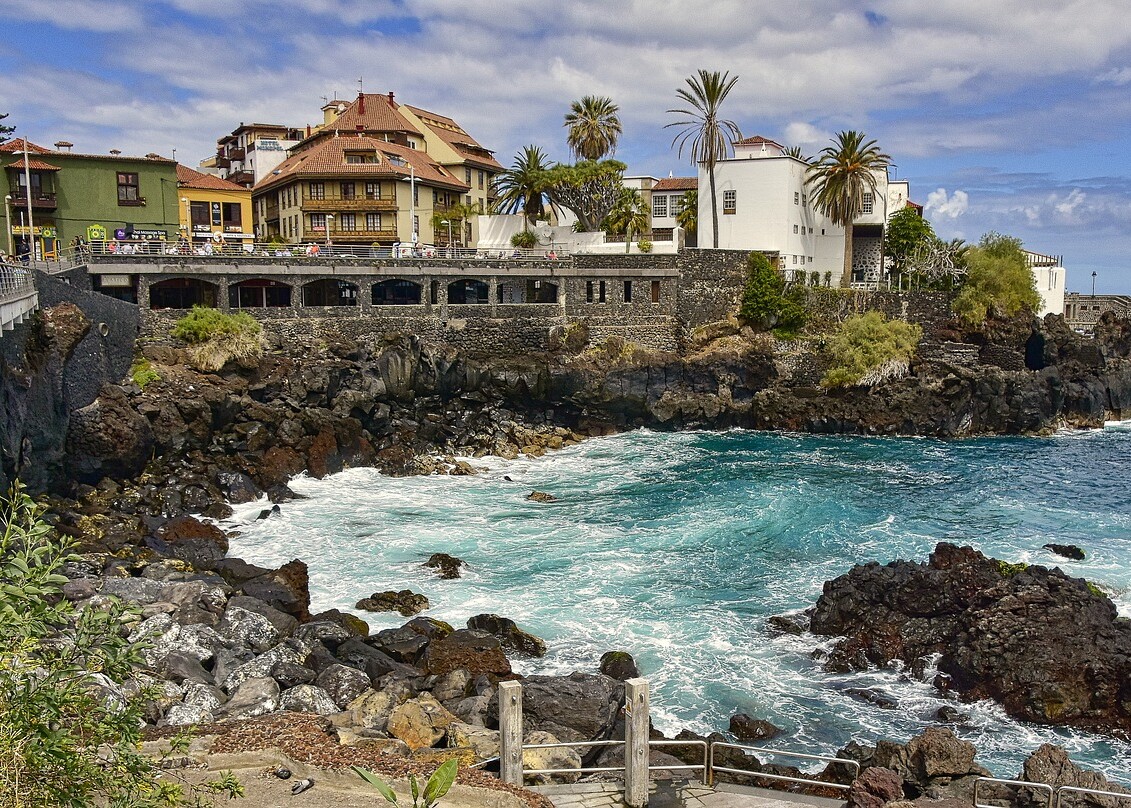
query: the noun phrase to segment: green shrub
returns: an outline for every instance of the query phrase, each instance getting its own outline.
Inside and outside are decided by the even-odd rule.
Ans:
[[[641,240],[637,242],[638,249],[642,253],[651,253],[653,249],[653,243],[648,240]]]
[[[0,502],[0,806],[151,806],[188,804],[182,785],[170,781],[159,762],[140,754],[140,734],[146,702],[153,695],[133,678],[139,649],[128,641],[123,625],[137,619],[137,608],[125,608],[115,600],[78,611],[61,594],[63,564],[75,559],[70,540],[55,534],[42,518],[42,511],[17,484]],[[237,796],[243,790],[230,773],[201,787],[204,792]],[[188,742],[181,738],[172,748],[182,752]]]
[[[997,565],[999,573],[1005,578],[1013,577],[1025,571],[1029,566],[1022,562],[1012,563],[1001,560],[997,560]]]
[[[532,231],[526,230],[513,234],[510,240],[513,247],[521,249],[533,249],[537,243],[537,237]]]
[[[968,270],[962,287],[953,304],[953,311],[970,325],[980,325],[992,313],[1010,318],[1025,309],[1035,312],[1040,309],[1041,299],[1036,289],[1034,277],[1028,266],[1018,239],[991,232],[983,236],[978,246],[968,249],[964,255]]]
[[[872,385],[889,378],[905,374],[922,334],[922,327],[900,320],[888,320],[879,312],[869,312],[863,315],[856,315],[846,319],[828,341],[827,349],[831,357],[831,364],[821,383],[828,388],[861,384]]]
[[[804,309],[801,302],[801,289],[793,289],[786,293],[784,280],[764,253],[752,252],[748,259],[748,275],[739,310],[739,317],[752,326],[763,330],[775,328],[788,332],[797,331],[804,323]]]
[[[149,360],[142,358],[137,358],[131,365],[129,373],[131,379],[139,388],[143,390],[151,383],[160,380],[160,375],[153,369]]]
[[[422,790],[414,774],[410,774],[410,792],[412,799],[412,808],[433,808],[441,797],[445,795],[454,783],[457,775],[458,763],[457,759],[450,759],[441,765],[428,779]],[[383,780],[364,768],[354,766],[354,771],[367,782],[374,786],[390,804],[398,808],[400,804],[397,796],[390,786]]]
[[[199,370],[207,372],[218,372],[231,360],[256,360],[263,355],[263,342],[261,325],[245,311],[230,315],[211,308],[195,306],[191,312],[174,325],[171,335],[188,343],[190,363]]]

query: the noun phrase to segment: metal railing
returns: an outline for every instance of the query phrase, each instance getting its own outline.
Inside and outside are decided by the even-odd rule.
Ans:
[[[312,243],[302,244],[252,243],[225,243],[207,242],[192,245],[163,241],[91,242],[79,251],[83,261],[89,256],[124,258],[139,256],[177,256],[195,259],[274,258],[309,260],[425,259],[448,260],[554,260],[570,257],[569,249],[546,248],[530,249],[506,248],[469,248],[422,245],[378,246]]]
[[[848,792],[850,785],[819,780],[813,777],[803,778],[781,775],[749,770],[718,766],[714,762],[716,749],[731,749],[811,761],[824,762],[828,764],[841,764],[851,767],[854,781],[859,774],[860,765],[857,761],[829,756],[770,749],[718,742],[710,743],[708,770],[711,778],[707,783],[713,783],[715,772],[719,772],[778,781],[825,787]]]
[[[983,787],[994,785],[1005,786],[1014,789],[1028,789],[1041,792],[1045,795],[1046,808],[1062,808],[1063,796],[1074,794],[1116,799],[1131,802],[1131,793],[1107,791],[1068,785],[1056,787],[1044,783],[987,777],[980,777],[975,780],[973,796],[974,808],[1004,808],[1001,804],[981,801]]]
[[[30,296],[36,292],[33,270],[24,266],[1,263],[0,268],[0,302],[6,302]]]
[[[1080,794],[1101,797],[1107,797],[1127,801],[1131,801],[1131,794],[1106,791],[1081,787],[1069,786],[1061,786],[1056,789],[1055,798],[1053,808],[1061,808],[1062,797],[1066,794]]]
[[[626,741],[605,740],[603,741],[562,742],[548,744],[523,744],[521,748],[523,752],[527,750],[559,748],[586,748],[608,746],[617,746],[624,747]],[[624,772],[625,765],[614,767],[591,767],[556,769],[529,769],[523,768],[522,775],[556,774],[584,774],[618,772]]]
[[[664,765],[648,765],[648,771],[685,771],[702,770],[702,783],[709,783],[710,744],[703,740],[649,740],[648,745],[650,749],[656,747],[693,746],[702,747],[703,757],[703,764]]]

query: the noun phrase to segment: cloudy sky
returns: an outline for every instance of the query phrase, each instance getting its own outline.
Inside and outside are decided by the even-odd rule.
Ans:
[[[0,111],[34,142],[73,141],[76,151],[175,154],[179,161],[193,166],[240,122],[316,123],[325,96],[353,98],[362,79],[366,92],[394,91],[399,100],[453,116],[508,166],[519,147],[535,142],[557,159],[567,159],[561,120],[571,101],[587,94],[609,95],[620,106],[624,135],[617,153],[633,173],[691,175],[694,168],[672,151],[668,110],[685,78],[700,68],[728,70],[740,78],[724,109],[746,135],[760,134],[814,153],[839,129],[862,129],[888,152],[941,236],[975,241],[989,229],[1020,236],[1031,250],[1065,256],[1070,290],[1090,292],[1094,271],[1097,291],[1131,293],[1131,32],[1125,0],[874,0],[807,0],[801,3],[580,0],[538,2],[423,0],[4,0],[0,5]]]

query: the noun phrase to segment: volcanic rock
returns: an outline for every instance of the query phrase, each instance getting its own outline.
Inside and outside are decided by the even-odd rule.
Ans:
[[[406,589],[398,592],[394,591],[387,591],[374,593],[370,596],[357,601],[355,608],[371,611],[396,611],[405,616],[411,616],[429,608],[429,600],[423,595]]]
[[[442,579],[456,579],[460,578],[460,568],[467,566],[465,562],[458,558],[445,553],[433,553],[423,565],[425,567],[439,570],[439,577]]]
[[[486,632],[499,639],[504,649],[528,656],[535,657],[543,657],[546,653],[546,646],[543,640],[518,628],[517,624],[511,619],[494,614],[479,614],[468,619],[467,624],[469,629]]]

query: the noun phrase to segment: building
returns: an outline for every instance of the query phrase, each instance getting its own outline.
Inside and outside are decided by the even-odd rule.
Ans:
[[[276,237],[291,243],[315,241],[343,245],[388,245],[414,242],[473,247],[478,236],[471,208],[482,210],[490,206],[492,181],[502,167],[452,119],[415,107],[398,105],[393,94],[359,94],[354,102],[332,101],[323,106],[324,123],[293,147],[286,158],[252,189],[257,238],[264,240]],[[453,214],[449,221],[444,218],[449,209]]]
[[[194,249],[213,249],[217,246],[238,246],[253,244],[251,191],[243,186],[178,164],[176,169],[179,198],[179,232],[190,241]]]
[[[207,172],[249,189],[265,178],[286,158],[288,150],[299,143],[304,137],[302,130],[275,124],[241,123],[233,132],[217,141],[217,153],[200,164]],[[249,219],[246,227],[251,228],[251,223]]]
[[[840,277],[843,272],[845,230],[818,211],[811,201],[811,189],[806,183],[808,163],[787,153],[783,145],[757,135],[734,143],[734,158],[719,161],[715,167],[715,184],[718,209],[718,248],[752,250],[778,254],[782,269],[787,273]],[[876,192],[865,193],[862,212],[853,225],[853,283],[874,287],[884,276],[882,246],[885,223],[890,215],[910,203],[908,182],[889,179],[886,174],[878,175]],[[701,164],[698,179],[699,193],[698,238],[701,245],[713,245],[710,181],[705,165]]]
[[[1028,265],[1033,276],[1036,288],[1041,297],[1042,305],[1038,315],[1043,317],[1047,314],[1065,314],[1065,289],[1066,273],[1061,256],[1052,256],[1044,255],[1027,250],[1023,250]]]
[[[1131,319],[1131,295],[1091,295],[1072,292],[1066,294],[1064,300],[1064,316],[1070,327],[1079,332],[1085,333],[1093,331],[1097,322],[1104,313],[1110,312],[1121,318]]]
[[[0,167],[8,184],[5,221],[13,252],[27,254],[29,247],[37,258],[54,258],[78,238],[90,242],[109,242],[131,249],[176,239],[178,193],[175,161],[153,154],[142,157],[126,157],[113,150],[109,155],[71,153],[72,144],[60,140],[53,151],[18,138],[0,145]],[[29,246],[28,218],[29,180],[32,226]]]

